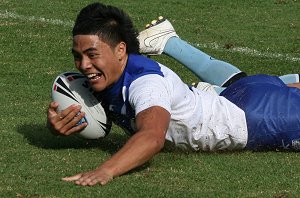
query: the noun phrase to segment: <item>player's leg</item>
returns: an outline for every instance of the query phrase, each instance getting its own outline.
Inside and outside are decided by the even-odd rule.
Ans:
[[[203,81],[208,82],[215,85],[226,87],[235,81],[241,78],[246,76],[246,74],[233,65],[223,61],[218,60],[210,56],[177,37],[173,37],[168,40],[164,49],[164,53],[174,58],[186,66],[194,73]]]
[[[198,49],[192,46],[186,42],[177,37],[171,37],[166,44],[164,48],[163,52],[174,58],[189,68],[193,72],[202,80],[222,87],[226,87],[237,80],[247,75],[243,72],[242,72],[236,67],[229,63],[215,59]],[[287,74],[278,77],[286,84],[300,83],[300,74]]]
[[[194,73],[203,81],[219,86],[226,87],[237,80],[247,75],[236,67],[231,64],[215,59],[198,49],[192,46],[186,42],[180,39],[176,33],[171,23],[167,20],[160,18],[158,21],[154,20],[144,31],[140,32],[139,38],[140,44],[140,52],[145,54],[152,55],[156,55],[164,53],[172,57],[184,65]],[[299,74],[288,74],[279,77],[285,84],[298,83],[300,82]]]
[[[284,84],[278,77],[263,75],[247,76],[226,89],[221,94],[244,111],[247,119],[248,141],[246,148],[252,150],[272,150],[277,149],[300,150],[300,89],[289,87]]]
[[[167,19],[163,19],[158,21],[154,21],[152,25],[140,33],[139,37],[140,45],[140,52],[145,54],[152,55],[156,55],[164,53],[172,57],[184,65],[199,77],[203,81],[216,85],[221,86],[227,86],[238,79],[247,75],[234,66],[226,62],[215,59],[198,49],[192,46],[186,42],[180,39],[176,33],[171,23]]]

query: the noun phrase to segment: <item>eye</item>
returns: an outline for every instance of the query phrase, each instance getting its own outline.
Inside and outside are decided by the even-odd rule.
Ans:
[[[73,54],[74,61],[81,61],[82,57],[80,54],[72,50],[72,54]]]
[[[81,61],[81,56],[73,54],[75,55],[73,55],[74,61]]]
[[[93,53],[89,53],[88,56],[90,59],[96,58],[98,55],[99,54]]]

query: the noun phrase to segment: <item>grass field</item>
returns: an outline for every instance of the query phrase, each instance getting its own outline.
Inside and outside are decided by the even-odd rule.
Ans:
[[[1,122],[0,129],[0,197],[36,198],[73,197],[274,197],[298,197],[300,193],[299,181],[300,173],[300,157],[298,153],[288,152],[264,152],[186,153],[171,151],[163,151],[147,164],[142,167],[116,179],[107,186],[79,187],[71,183],[62,182],[60,178],[80,172],[95,168],[119,149],[129,138],[115,125],[110,135],[102,140],[90,142],[72,137],[64,138],[52,136],[46,128],[46,111],[50,98],[50,90],[55,76],[64,71],[74,70],[73,61],[70,51],[72,24],[79,10],[92,1],[80,0],[51,1],[43,0],[29,0],[25,1],[13,0],[0,0],[0,49],[1,65],[0,98],[1,102],[0,111]],[[138,29],[142,29],[146,23],[160,15],[168,17],[181,37],[197,47],[217,58],[232,63],[249,74],[264,73],[277,75],[300,72],[300,0],[292,0],[241,1],[235,0],[191,0],[187,1],[171,0],[166,1],[152,0],[150,5],[148,1],[136,0],[117,0],[110,3],[123,8],[133,19]],[[153,57],[171,67],[188,83],[195,81],[195,77],[180,64],[166,56]],[[101,1],[107,4],[111,1]]]

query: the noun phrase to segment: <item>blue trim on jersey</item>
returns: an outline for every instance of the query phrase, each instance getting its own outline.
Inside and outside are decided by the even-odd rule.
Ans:
[[[140,55],[133,54],[129,54],[127,63],[123,73],[119,80],[111,87],[105,91],[101,92],[101,97],[104,102],[108,107],[109,113],[113,121],[131,135],[135,132],[133,125],[135,117],[135,112],[129,103],[128,99],[129,97],[129,88],[132,82],[138,78],[145,75],[152,74],[157,74],[163,77],[164,76],[158,63],[152,60]]]
[[[225,97],[245,111],[248,130],[248,142],[246,148],[253,150],[280,149],[300,150],[300,89],[288,87],[277,77],[264,75],[256,75],[243,78],[234,83],[224,90],[220,95]]]

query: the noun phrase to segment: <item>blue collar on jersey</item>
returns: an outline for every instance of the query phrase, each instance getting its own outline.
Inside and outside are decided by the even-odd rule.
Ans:
[[[118,125],[125,129],[130,134],[134,133],[135,129],[134,128],[135,111],[134,110],[129,103],[128,99],[129,95],[129,88],[132,82],[138,78],[145,75],[152,74],[157,74],[161,76],[164,76],[158,63],[141,55],[133,54],[129,54],[128,59],[126,66],[122,75],[116,83],[111,87],[100,93],[103,101],[108,108],[112,120]]]

